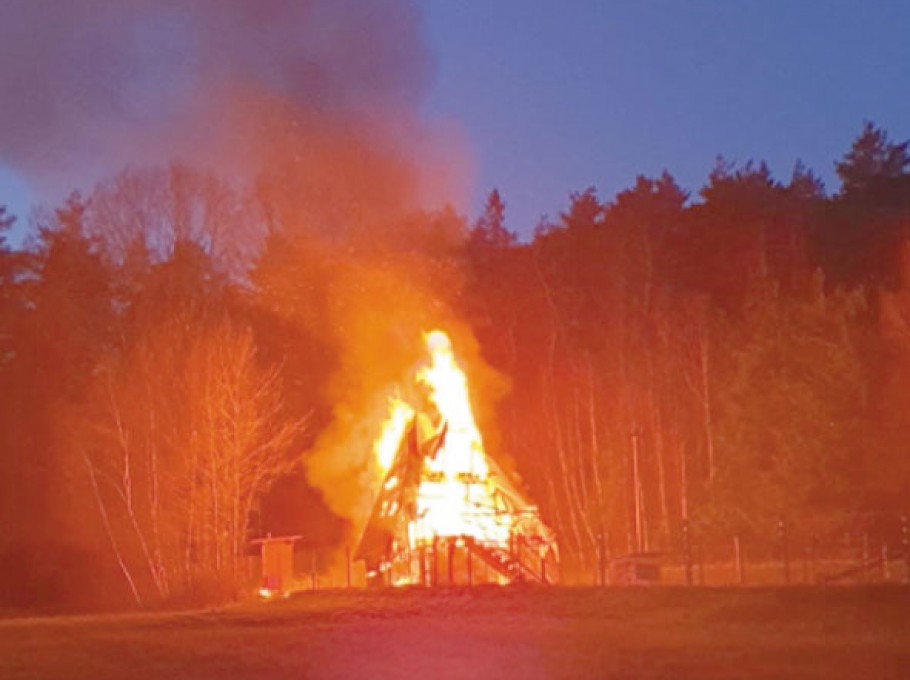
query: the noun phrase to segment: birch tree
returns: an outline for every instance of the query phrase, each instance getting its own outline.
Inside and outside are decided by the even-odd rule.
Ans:
[[[294,446],[306,423],[284,416],[277,367],[260,367],[251,331],[227,321],[196,329],[181,318],[147,335],[119,359],[100,366],[85,423],[90,435],[85,438],[84,460],[114,554],[137,602],[162,601],[177,597],[228,597],[243,581],[242,561],[252,515],[258,502],[273,482],[297,465],[298,456]]]

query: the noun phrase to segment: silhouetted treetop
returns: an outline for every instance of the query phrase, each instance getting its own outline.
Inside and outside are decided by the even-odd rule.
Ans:
[[[7,235],[12,227],[16,220],[16,216],[9,214],[7,206],[0,204],[0,250],[8,250],[8,240]]]
[[[570,207],[568,211],[560,214],[561,225],[571,229],[589,229],[599,226],[603,223],[604,206],[599,202],[595,188],[591,186],[580,192],[570,194]]]
[[[825,198],[825,189],[824,184],[820,178],[810,169],[806,167],[802,160],[797,160],[794,167],[787,189],[791,195],[798,199],[807,200],[820,200]]]
[[[506,206],[498,190],[494,188],[488,196],[483,212],[476,222],[469,236],[470,243],[474,246],[487,246],[497,248],[504,248],[514,245],[517,240],[516,235],[505,227],[505,210]]]
[[[850,150],[840,162],[836,163],[836,171],[842,183],[842,194],[869,189],[877,180],[898,178],[906,175],[910,169],[910,154],[908,150],[909,140],[902,143],[892,143],[884,130],[867,120],[859,137],[854,141]]]

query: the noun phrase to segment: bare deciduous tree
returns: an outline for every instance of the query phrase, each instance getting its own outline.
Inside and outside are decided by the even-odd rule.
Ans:
[[[252,333],[225,321],[195,330],[180,318],[143,337],[131,351],[99,368],[91,407],[84,420],[87,430],[85,459],[95,494],[116,558],[138,602],[199,594],[201,588],[222,597],[232,594],[243,577],[242,562],[251,516],[259,499],[274,481],[291,470],[299,460],[293,444],[306,423],[284,417],[276,368],[264,369],[258,365]]]

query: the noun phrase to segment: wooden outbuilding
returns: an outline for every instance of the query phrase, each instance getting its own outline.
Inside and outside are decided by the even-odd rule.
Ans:
[[[267,537],[251,540],[251,544],[260,546],[261,569],[260,592],[264,597],[270,597],[278,595],[285,595],[291,590],[294,579],[294,543],[302,537],[298,536]]]

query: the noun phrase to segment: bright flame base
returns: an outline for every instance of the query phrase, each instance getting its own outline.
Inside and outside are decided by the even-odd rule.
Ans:
[[[416,382],[425,389],[434,414],[422,413],[399,398],[390,403],[390,414],[373,446],[374,460],[383,479],[372,515],[364,533],[356,556],[366,562],[368,578],[376,584],[412,584],[536,581],[548,583],[555,577],[556,551],[552,533],[540,520],[536,507],[530,505],[487,454],[473,414],[466,376],[456,360],[451,341],[445,333],[437,330],[424,335],[430,362],[416,374]],[[440,578],[440,561],[445,564]]]

